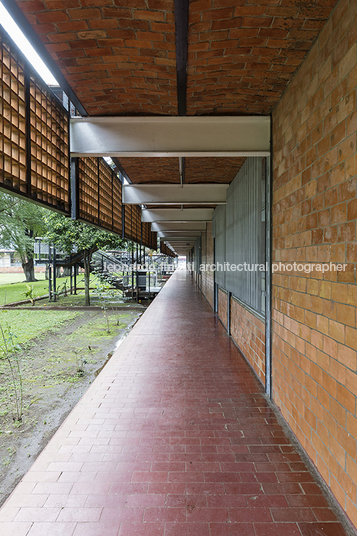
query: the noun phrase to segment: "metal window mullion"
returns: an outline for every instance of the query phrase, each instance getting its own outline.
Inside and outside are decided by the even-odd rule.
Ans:
[[[30,93],[30,78],[29,74],[25,70],[24,74],[25,94],[25,107],[26,129],[26,134],[25,132],[26,140],[26,189],[27,197],[31,198],[31,163],[32,159],[31,128],[31,111],[30,102],[31,98]]]
[[[266,300],[265,303],[265,392],[272,399],[272,274],[271,270],[272,262],[272,182],[272,145],[271,147],[271,156],[266,158],[265,207],[265,247],[266,265],[268,268],[266,272],[265,291]]]
[[[97,216],[98,220],[98,226],[100,223],[100,159],[98,156],[97,161],[97,182],[98,180],[97,189],[97,193],[98,199],[97,197],[98,208],[97,206],[98,212]]]

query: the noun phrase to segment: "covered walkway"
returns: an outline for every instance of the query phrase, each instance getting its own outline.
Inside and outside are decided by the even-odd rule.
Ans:
[[[345,532],[304,464],[286,436],[263,395],[263,389],[186,272],[177,271],[75,408],[7,502],[0,512],[0,534],[8,536],[245,536],[343,536]]]

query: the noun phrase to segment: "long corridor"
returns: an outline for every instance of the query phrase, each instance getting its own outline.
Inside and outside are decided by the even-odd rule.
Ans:
[[[0,511],[0,535],[8,536],[344,536],[345,532],[298,454],[287,438],[264,397],[261,386],[187,273],[179,270],[172,277],[58,431]]]

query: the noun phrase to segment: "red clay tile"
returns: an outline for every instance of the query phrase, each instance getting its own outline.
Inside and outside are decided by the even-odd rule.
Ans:
[[[210,523],[210,536],[256,536],[255,533],[253,524],[249,523],[229,523],[231,524],[223,523]]]
[[[326,536],[345,536],[344,530],[335,518],[320,490],[281,428],[274,413],[265,400],[263,390],[239,352],[200,295],[184,272],[177,272],[169,281],[58,431],[0,512],[0,533],[9,536],[315,536],[320,533]]]

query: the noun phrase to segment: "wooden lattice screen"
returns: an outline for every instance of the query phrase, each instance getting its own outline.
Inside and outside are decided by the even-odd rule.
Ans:
[[[122,186],[120,181],[116,174],[106,162],[103,158],[85,157],[87,158],[78,158],[78,182],[79,212],[78,216],[81,220],[111,231],[120,235],[122,234]]]
[[[128,239],[136,242],[140,244],[141,242],[141,207],[138,205],[125,205],[125,212],[124,237]]]
[[[177,255],[169,248],[168,248],[164,242],[161,242],[160,247],[160,252],[165,255],[172,257],[176,257]]]
[[[38,75],[34,72],[5,31],[1,27],[0,32],[0,189],[32,200],[67,214],[70,212],[69,188],[69,114],[59,101]]]
[[[35,72],[6,32],[0,26],[0,189],[9,193],[15,194],[69,215],[71,211],[70,200],[70,177],[69,114],[54,94]],[[116,174],[102,158],[77,158],[77,188],[78,218],[82,220],[121,235],[123,234],[122,210],[122,185]],[[149,224],[141,224],[141,206],[125,206],[124,237],[156,250],[156,233],[152,233]]]

